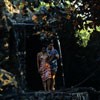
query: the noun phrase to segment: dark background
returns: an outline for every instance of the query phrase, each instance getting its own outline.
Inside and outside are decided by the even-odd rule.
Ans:
[[[68,34],[62,34],[64,35],[60,35],[60,39],[62,51],[64,67],[65,80],[66,88],[69,88],[74,86],[77,85],[77,87],[92,87],[97,89],[98,91],[100,88],[99,83],[100,85],[99,72],[100,71],[99,64],[99,50],[100,46],[99,44],[97,48],[97,44],[96,37],[95,38],[91,38],[91,40],[86,48],[82,47],[81,47],[77,44],[76,43],[76,37],[75,39],[72,33],[71,37],[68,37]],[[36,58],[37,53],[41,50],[42,43],[39,39],[39,37],[37,34],[36,36],[28,37],[27,40],[26,50],[27,52],[26,63],[27,61],[27,85],[29,89],[34,90],[41,90],[43,89],[42,84],[41,78],[38,72],[37,73]],[[62,73],[62,69],[60,65],[60,61],[58,61],[59,66],[56,78],[56,89],[61,89],[63,86],[63,82],[61,74]],[[58,45],[55,39],[54,41],[55,47],[58,51]],[[98,33],[97,34],[98,36]]]
[[[26,57],[27,71],[26,70],[27,74],[26,73],[27,77],[26,75],[27,81],[27,85],[29,89],[34,90],[43,90],[42,82],[39,72],[38,74],[37,63],[36,56],[37,58],[37,53],[41,51],[42,45],[47,44],[47,41],[42,41],[40,40],[40,36],[38,35],[34,35],[36,36],[28,37],[27,39],[26,48],[27,56]],[[59,67],[57,74],[56,81],[57,81],[56,86],[57,89],[60,89],[62,86],[62,78],[61,74],[62,72],[60,66],[60,61],[58,61]],[[58,50],[58,46],[56,41],[54,41],[56,49],[57,48]]]

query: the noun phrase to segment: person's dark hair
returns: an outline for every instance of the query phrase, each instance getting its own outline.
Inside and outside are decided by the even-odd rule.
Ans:
[[[43,47],[47,48],[47,46],[48,45],[44,44],[42,45],[42,49]]]
[[[43,52],[45,50],[46,53],[46,47],[43,46],[41,49]]]
[[[54,43],[50,42],[52,43],[47,44],[50,45],[54,45]]]
[[[42,48],[46,48],[46,46],[42,46]]]

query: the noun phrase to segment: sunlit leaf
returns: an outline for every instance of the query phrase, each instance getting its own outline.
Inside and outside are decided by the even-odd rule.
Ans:
[[[45,16],[41,19],[46,20],[47,20],[47,16]]]
[[[100,26],[96,26],[96,29],[99,33],[100,31]]]

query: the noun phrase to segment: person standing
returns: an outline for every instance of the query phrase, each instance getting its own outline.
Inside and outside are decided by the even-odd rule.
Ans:
[[[54,91],[55,89],[55,80],[56,74],[58,67],[57,60],[59,59],[59,55],[57,50],[54,48],[53,43],[50,43],[47,48],[47,50],[46,50],[49,55],[49,62],[51,69],[51,90]]]
[[[37,54],[37,62],[38,72],[40,73],[42,80],[45,92],[46,91],[50,91],[50,83],[51,75],[51,71],[50,64],[48,62],[49,55],[48,54],[46,51],[46,47],[42,47],[42,51]]]

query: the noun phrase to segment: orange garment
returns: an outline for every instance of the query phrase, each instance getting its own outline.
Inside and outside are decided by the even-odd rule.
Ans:
[[[51,64],[47,63],[47,60],[48,56],[46,55],[41,55],[40,58],[40,72],[42,80],[42,81],[46,81],[46,80],[51,78],[51,72],[50,65]]]

